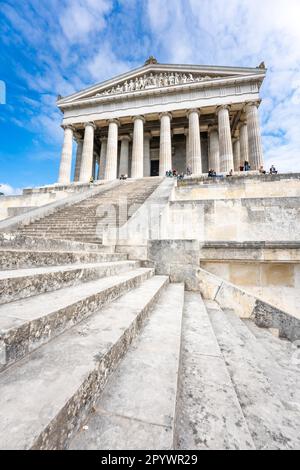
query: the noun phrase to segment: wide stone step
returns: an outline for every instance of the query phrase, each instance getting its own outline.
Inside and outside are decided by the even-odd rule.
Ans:
[[[268,342],[266,341],[263,343],[257,340],[255,336],[245,323],[230,310],[224,310],[228,319],[242,339],[247,349],[252,350],[253,357],[258,365],[271,382],[273,390],[277,395],[286,409],[288,414],[294,410],[298,414],[299,424],[300,425],[300,367],[296,364],[294,368],[291,362],[282,366],[275,360],[274,355],[268,351],[267,346]],[[284,360],[285,355],[283,352],[282,359]],[[278,338],[277,342],[281,342]],[[297,415],[295,415],[295,419],[297,419]],[[299,434],[300,432],[300,426],[299,427]]]
[[[81,236],[73,236],[66,234],[63,235],[52,233],[32,232],[29,233],[23,233],[23,234],[33,238],[43,238],[41,239],[47,238],[52,240],[80,242],[80,243],[89,244],[101,245],[102,244],[102,240],[101,238],[93,237],[88,237],[83,235]]]
[[[297,343],[293,343],[288,340],[280,338],[275,337],[268,329],[258,327],[252,320],[243,320],[244,323],[256,338],[269,352],[277,363],[284,368],[299,369],[300,365],[299,356],[299,348],[297,347]]]
[[[112,377],[99,401],[95,405],[92,413],[86,423],[88,430],[81,431],[71,443],[70,448],[75,449],[107,449],[112,450],[173,449],[174,418],[177,389],[182,313],[184,294],[184,286],[180,284],[171,284],[164,292],[155,307],[150,318],[141,334],[133,343],[126,356]]]
[[[17,301],[0,306],[0,370],[4,369],[27,354],[80,321],[109,302],[139,285],[153,275],[153,270],[144,268],[135,270],[75,286]]]
[[[18,250],[0,250],[0,269],[19,269],[35,267],[64,265],[84,263],[94,263],[116,261],[123,261],[127,260],[127,254],[111,253],[94,253],[74,251],[67,252],[55,251],[40,251]]]
[[[174,440],[176,448],[188,450],[241,450],[254,449],[254,444],[246,422],[232,382],[217,341],[200,293],[186,292],[184,306],[182,333],[180,376],[177,403],[176,431]]]
[[[216,302],[207,301],[206,304],[212,324],[224,357],[245,417],[254,442],[257,449],[283,449],[287,450],[300,448],[300,437],[298,420],[294,415],[289,413],[274,390],[273,384],[259,365],[253,353],[253,348],[249,347],[241,335],[231,323],[226,315]]]
[[[17,364],[0,374],[0,449],[61,449],[66,447],[73,435],[86,419],[98,399],[108,380],[126,353],[133,339],[137,334],[169,279],[164,276],[157,276],[146,281],[138,288],[129,292],[79,324],[38,349]]]
[[[14,250],[17,249],[23,250],[27,249],[31,251],[53,251],[68,252],[70,251],[96,253],[110,253],[114,251],[114,247],[99,244],[99,243],[94,244],[82,242],[66,240],[56,239],[52,238],[50,234],[45,237],[37,237],[20,234],[18,231],[2,237],[0,236],[0,249],[10,249]]]
[[[63,235],[68,234],[76,236],[77,235],[95,235],[98,231],[96,227],[91,228],[86,230],[81,228],[76,230],[77,229],[58,228],[54,228],[50,227],[50,228],[46,230],[44,229],[32,227],[30,230],[22,230],[22,233],[26,233],[31,232],[29,233],[50,234],[59,234]]]
[[[0,272],[0,304],[22,299],[42,293],[54,291],[63,287],[72,286],[85,282],[122,273],[139,267],[141,262],[135,261],[119,261],[117,262],[95,263],[47,267],[11,270],[5,270]]]

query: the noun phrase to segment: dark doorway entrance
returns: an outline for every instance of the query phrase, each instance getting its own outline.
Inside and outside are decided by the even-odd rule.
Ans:
[[[159,160],[151,160],[151,176],[159,176]]]

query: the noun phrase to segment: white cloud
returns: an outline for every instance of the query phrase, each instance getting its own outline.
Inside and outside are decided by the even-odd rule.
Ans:
[[[8,184],[2,183],[0,183],[0,193],[4,193],[5,196],[11,196],[18,195],[22,193],[22,190],[19,188],[14,188]]]
[[[59,16],[59,21],[65,36],[71,42],[86,41],[88,37],[91,33],[96,34],[104,28],[106,23],[105,20],[105,16],[110,10],[112,6],[112,2],[108,0],[69,0],[66,7]]]
[[[111,78],[126,71],[130,68],[130,64],[128,62],[118,59],[112,50],[109,44],[105,43],[100,47],[99,52],[90,59],[87,62],[84,66],[90,77],[97,82],[107,79]]]

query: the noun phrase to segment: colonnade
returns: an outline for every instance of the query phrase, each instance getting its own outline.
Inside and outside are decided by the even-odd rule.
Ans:
[[[263,163],[262,147],[257,103],[252,102],[245,105],[245,118],[240,124],[238,136],[233,139],[230,121],[230,106],[224,105],[218,107],[216,111],[217,123],[208,127],[209,144],[208,167],[218,172],[239,171],[240,166],[247,160],[250,164],[252,169],[257,171]],[[96,178],[107,180],[113,180],[122,174],[131,174],[131,178],[141,178],[145,176],[150,176],[150,145],[151,133],[144,130],[144,126],[147,116],[136,116],[132,119],[133,125],[131,166],[129,169],[129,143],[132,138],[128,135],[119,135],[120,121],[116,119],[108,120],[108,136],[102,138],[99,159],[99,171]],[[201,110],[195,108],[187,111],[188,127],[185,132],[186,138],[186,166],[192,174],[197,175],[202,173],[201,141],[200,124]],[[84,124],[84,139],[76,137],[77,146],[74,181],[89,182],[93,172],[94,150],[94,135],[96,127],[92,121]],[[164,177],[167,170],[172,170],[172,133],[171,128],[172,114],[168,112],[159,114],[160,124],[159,175]],[[58,183],[69,184],[71,180],[72,152],[72,144],[75,133],[73,126],[64,125],[64,137]],[[119,174],[117,174],[118,164],[118,144],[119,138],[121,142],[119,168]]]

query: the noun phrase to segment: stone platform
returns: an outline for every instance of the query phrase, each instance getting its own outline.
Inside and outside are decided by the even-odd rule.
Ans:
[[[70,195],[63,201],[57,201],[0,223],[0,449],[11,449],[287,449],[300,449],[300,362],[299,358],[300,322],[296,315],[264,297],[267,291],[259,293],[251,290],[250,280],[257,287],[272,288],[281,294],[287,281],[294,294],[298,293],[299,242],[297,196],[299,178],[287,176],[273,180],[252,175],[251,179],[227,180],[214,184],[205,180],[177,185],[175,180],[154,178],[109,183]],[[235,208],[236,232],[212,231],[213,224],[217,224],[218,191],[222,192],[221,204],[229,210]],[[177,221],[188,220],[190,234],[194,230],[198,237],[191,239],[173,237]],[[192,202],[194,208],[205,207],[200,227],[193,212],[188,213],[186,203]],[[107,218],[107,208],[112,206],[121,215],[117,221]],[[253,206],[250,195],[255,185],[260,192]],[[122,213],[124,198],[132,205],[131,212]],[[279,193],[291,180],[291,192]],[[247,240],[243,234],[242,224],[249,229]],[[211,200],[200,193],[210,190]],[[234,224],[234,218],[227,217],[228,224]],[[111,234],[104,226],[113,225]],[[257,237],[265,232],[265,239]]]

